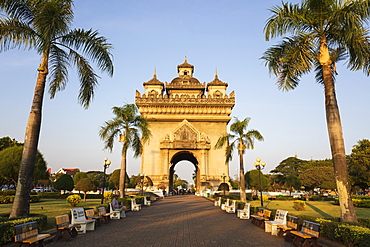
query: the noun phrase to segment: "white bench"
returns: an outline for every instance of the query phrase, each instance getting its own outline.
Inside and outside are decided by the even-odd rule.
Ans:
[[[109,203],[110,209],[110,218],[113,219],[120,219],[121,212],[118,210],[114,210],[111,203]]]
[[[282,210],[277,210],[273,221],[265,221],[265,232],[271,232],[271,235],[273,235],[277,236],[278,231],[277,230],[277,226],[280,225],[285,225],[288,211]]]
[[[217,198],[219,199],[214,201],[214,206],[221,206],[221,197],[219,197]]]
[[[226,212],[229,213],[235,213],[236,211],[236,200],[232,200],[232,201],[231,205],[227,206],[226,208]]]
[[[237,217],[241,219],[249,219],[250,217],[250,203],[245,203],[245,205],[243,209],[238,209],[237,212]]]
[[[221,208],[222,210],[226,210],[226,208],[230,206],[230,201],[228,198],[225,203],[221,204]]]
[[[95,228],[95,220],[87,220],[85,216],[85,212],[83,208],[75,208],[71,209],[71,218],[72,218],[71,222],[72,224],[76,224],[80,225],[76,227],[77,232],[83,234],[87,232],[85,231],[93,231]]]
[[[150,200],[148,201],[146,196],[144,196],[144,205],[147,206],[151,206],[151,201]]]
[[[137,204],[136,201],[135,197],[134,199],[133,197],[131,200],[131,211],[140,211],[141,209],[141,204]]]

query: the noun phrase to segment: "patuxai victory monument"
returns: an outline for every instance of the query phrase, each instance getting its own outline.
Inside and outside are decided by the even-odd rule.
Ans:
[[[215,144],[220,136],[227,131],[227,125],[231,118],[230,116],[235,102],[234,91],[227,95],[226,91],[228,84],[218,79],[217,72],[213,81],[201,83],[194,76],[194,66],[188,63],[186,57],[184,63],[177,66],[177,76],[170,83],[158,81],[155,72],[152,79],[143,83],[145,92],[142,94],[136,90],[136,104],[141,114],[149,121],[152,134],[150,142],[145,145],[142,156],[141,172],[152,179],[155,188],[162,184],[171,192],[173,188],[173,177],[176,164],[181,161],[189,161],[194,165],[195,181],[197,193],[207,189],[216,190],[224,180],[229,181],[229,172],[228,165],[225,161],[225,149],[214,149]]]

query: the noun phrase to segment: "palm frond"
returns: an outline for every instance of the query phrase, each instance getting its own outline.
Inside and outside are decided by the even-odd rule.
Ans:
[[[25,22],[29,22],[33,19],[34,15],[32,9],[33,6],[34,8],[34,5],[30,5],[30,1],[14,0],[0,0],[0,7],[10,18],[24,21]]]
[[[27,23],[12,19],[8,19],[4,18],[0,20],[0,52],[9,50],[15,48],[22,48],[27,49],[36,48],[38,41],[38,37],[34,30]]]
[[[50,79],[49,88],[50,98],[54,98],[56,93],[56,92],[64,90],[66,83],[68,79],[68,70],[67,68],[69,64],[68,55],[65,51],[61,49],[54,45],[53,44],[50,50],[49,65],[50,68],[49,71],[50,76],[49,81]]]
[[[302,12],[298,4],[282,3],[282,6],[275,6],[270,9],[272,15],[266,22],[264,29],[265,34],[265,38],[267,41],[274,38],[281,36],[286,36],[287,32],[291,34],[298,30],[301,26],[303,15],[299,12]]]
[[[78,50],[82,50],[83,53],[87,55],[90,59],[97,63],[99,69],[108,73],[109,77],[113,75],[113,68],[112,55],[109,51],[112,49],[112,45],[106,41],[108,40],[101,36],[97,36],[100,34],[96,31],[90,30],[86,31],[82,29],[76,29],[61,37],[60,38],[61,42],[68,47],[73,47]]]
[[[98,84],[97,78],[98,80],[99,76],[95,74],[93,69],[85,58],[73,50],[70,50],[70,51],[69,55],[70,59],[77,68],[77,70],[80,82],[80,89],[78,97],[79,101],[80,104],[86,109],[88,108],[93,98],[94,94],[94,90]]]
[[[35,28],[39,34],[42,38],[42,40],[49,41],[55,40],[55,38],[64,34],[68,32],[74,16],[73,13],[71,1],[62,0],[64,1],[45,1],[37,7],[37,13],[32,21]],[[47,42],[44,43],[47,45]]]
[[[286,38],[277,45],[275,45],[268,49],[261,58],[261,59],[265,60],[265,65],[268,67],[269,71],[277,76],[277,82],[279,90],[287,91],[295,88],[298,86],[299,80],[302,75],[310,72],[316,59],[316,52],[311,48],[315,47],[314,41],[310,35],[305,34],[301,34],[290,38]]]

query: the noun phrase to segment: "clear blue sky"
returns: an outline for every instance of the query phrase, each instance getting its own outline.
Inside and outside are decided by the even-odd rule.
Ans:
[[[42,126],[39,149],[54,172],[60,168],[79,168],[83,171],[103,169],[104,158],[107,157],[113,162],[107,173],[120,168],[120,143],[117,142],[113,154],[103,150],[103,143],[98,136],[98,131],[103,122],[112,118],[111,107],[134,102],[135,90],[144,91],[142,83],[151,79],[156,68],[158,80],[170,82],[177,74],[177,65],[182,63],[186,54],[189,63],[195,66],[195,77],[202,82],[209,82],[213,80],[217,68],[220,79],[229,84],[228,93],[235,91],[236,105],[231,116],[236,116],[240,118],[251,117],[250,128],[259,130],[265,138],[265,142],[257,142],[253,151],[248,150],[245,156],[245,171],[252,170],[256,158],[260,157],[267,165],[264,172],[269,172],[285,158],[296,155],[303,160],[331,158],[325,119],[323,87],[315,82],[313,74],[304,76],[297,89],[287,92],[282,92],[277,89],[274,76],[270,76],[260,57],[266,49],[279,40],[265,42],[263,34],[263,28],[266,20],[270,15],[268,8],[280,4],[280,0],[251,1],[237,0],[192,0],[186,1],[164,0],[121,1],[81,0],[75,2],[75,17],[74,28],[96,29],[114,45],[113,51],[115,68],[114,78],[110,78],[103,74],[90,108],[85,110],[77,104],[78,84],[74,70],[70,71],[70,79],[65,90],[57,94],[56,98],[52,100],[46,95],[44,103]],[[11,50],[0,54],[0,137],[9,136],[23,142],[25,129],[32,98],[40,57],[33,51]],[[370,138],[369,122],[370,118],[370,85],[369,78],[362,73],[349,71],[343,65],[339,65],[338,70],[339,74],[336,87],[341,114],[347,155],[359,139]],[[193,169],[190,163],[185,162],[177,165],[176,169],[181,178],[190,180]],[[135,160],[129,157],[128,170],[130,175],[139,173],[140,159]],[[230,165],[230,176],[235,176],[239,161],[236,156]]]

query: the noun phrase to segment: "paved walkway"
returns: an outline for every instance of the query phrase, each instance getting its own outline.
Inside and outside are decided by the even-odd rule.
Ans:
[[[248,220],[241,220],[237,218],[235,214],[228,214],[217,207],[213,206],[212,202],[204,198],[191,195],[180,195],[168,197],[154,203],[150,206],[143,207],[142,211],[136,212],[128,212],[127,219],[115,220],[111,220],[109,224],[104,224],[95,230],[84,235],[80,235],[76,238],[68,242],[59,242],[46,244],[51,247],[64,246],[128,246],[163,247],[210,246],[214,247],[219,246],[272,246],[277,247],[286,246],[292,247],[292,243],[286,242],[282,239],[264,232],[264,230],[254,225]]]

